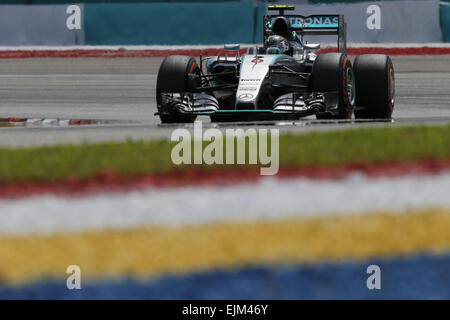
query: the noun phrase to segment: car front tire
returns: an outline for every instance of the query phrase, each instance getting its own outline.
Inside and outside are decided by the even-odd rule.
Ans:
[[[164,103],[162,96],[162,92],[167,92],[180,93],[187,92],[188,88],[188,74],[200,74],[200,69],[195,59],[191,57],[178,55],[169,56],[164,59],[159,69],[157,78],[156,93],[157,106],[160,118],[162,123],[191,123],[195,121],[196,117],[195,115],[184,114],[178,111],[172,109]]]
[[[389,56],[379,54],[360,55],[355,59],[354,68],[356,79],[356,90],[357,88],[356,102],[355,117],[362,119],[391,119],[394,107],[395,99],[395,81],[393,64]]]

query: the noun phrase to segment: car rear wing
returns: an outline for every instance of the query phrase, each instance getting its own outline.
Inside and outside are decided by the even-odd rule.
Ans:
[[[338,51],[346,54],[346,25],[343,15],[312,15],[308,16],[298,15],[285,15],[284,10],[295,10],[295,6],[282,6],[278,5],[276,6],[268,6],[268,10],[278,10],[280,14],[272,15],[265,15],[263,23],[264,29],[264,41],[269,35],[273,34],[272,29],[272,22],[278,17],[282,16],[288,19],[290,23],[290,31],[294,31],[298,34],[303,36],[306,35],[337,35],[338,39],[337,43]]]

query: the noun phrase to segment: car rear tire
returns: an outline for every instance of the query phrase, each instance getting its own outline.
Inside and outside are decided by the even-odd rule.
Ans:
[[[195,59],[187,56],[173,55],[175,56],[169,56],[164,59],[159,69],[157,78],[156,93],[157,105],[160,118],[162,123],[190,123],[195,121],[196,117],[195,115],[184,114],[176,110],[174,110],[169,106],[164,104],[162,96],[162,92],[176,92],[180,93],[187,92],[188,88],[188,74],[200,74],[200,69]]]
[[[326,53],[318,56],[313,65],[312,70],[312,91],[317,92],[338,92],[339,99],[337,111],[333,114],[329,113],[325,113],[316,115],[317,119],[351,119],[353,113],[355,102],[355,77],[350,59],[345,55],[341,53]]]
[[[378,54],[371,54],[369,55],[363,55],[356,57],[354,64],[354,68],[356,79],[356,90],[357,88],[356,101],[355,118],[366,119],[391,119],[395,101],[395,84],[393,64],[389,56]]]

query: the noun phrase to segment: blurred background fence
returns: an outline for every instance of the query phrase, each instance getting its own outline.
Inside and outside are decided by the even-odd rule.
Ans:
[[[74,3],[80,12],[68,8],[75,2],[52,0],[0,0],[0,45],[5,46],[30,45],[213,45],[227,43],[260,43],[262,39],[262,17],[266,11],[267,4],[293,4],[297,6],[296,13],[308,14],[317,13],[339,13],[344,14],[348,23],[348,42],[380,43],[391,42],[450,42],[450,2],[435,0],[410,0],[368,1],[346,0],[294,0],[288,1],[224,0],[220,1],[190,0],[167,1],[161,0],[81,0]],[[76,28],[73,23],[77,18],[80,22]]]

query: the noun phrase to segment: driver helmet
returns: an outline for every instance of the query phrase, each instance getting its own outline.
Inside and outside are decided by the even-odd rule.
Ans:
[[[290,45],[288,41],[283,37],[278,35],[273,35],[268,37],[264,43],[264,46],[266,49],[267,54],[288,54],[290,50]]]

